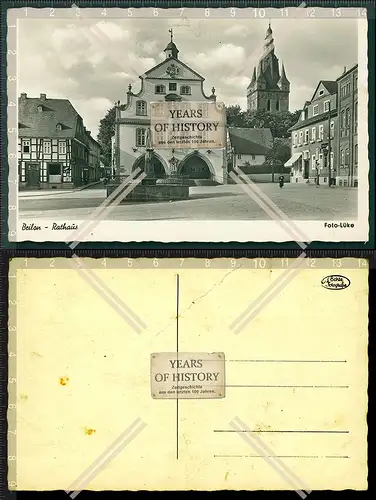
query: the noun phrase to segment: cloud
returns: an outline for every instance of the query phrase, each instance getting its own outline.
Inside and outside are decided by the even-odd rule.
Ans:
[[[119,25],[114,22],[105,21],[101,21],[96,25],[103,33],[109,39],[116,42],[124,40],[129,39],[130,35],[128,31],[124,29],[122,29]]]
[[[156,41],[154,40],[146,40],[142,45],[142,51],[147,54],[149,55],[156,54],[154,53],[158,51],[158,46]]]
[[[215,87],[218,100],[246,108],[246,89],[263,47],[268,20],[250,19],[240,20],[237,13],[236,19],[195,19],[183,17],[179,19],[154,18],[149,20],[136,18],[111,20],[85,19],[23,19],[19,21],[18,38],[18,91],[34,96],[44,93],[52,97],[67,98],[77,105],[86,125],[94,134],[100,120],[116,100],[126,100],[128,84],[136,82],[134,92],[140,88],[139,76],[163,60],[165,56],[163,51],[170,39],[169,28],[173,28],[175,42],[179,50],[179,58],[205,78],[204,91],[209,96],[211,87]],[[305,101],[310,99],[320,79],[336,79],[342,72],[344,66],[350,67],[357,62],[357,20],[351,19],[282,19],[271,21],[276,55],[285,65],[287,76],[291,83],[290,110],[301,108]]]
[[[224,44],[208,52],[192,53],[192,52],[186,55],[185,59],[200,69],[206,71],[217,67],[233,68],[238,67],[244,62],[245,56],[245,49],[240,46],[236,46],[232,44]]]
[[[250,27],[243,24],[237,23],[238,24],[234,24],[228,28],[224,31],[224,36],[230,37],[231,36],[235,36],[244,37],[249,35],[250,31]]]
[[[114,103],[110,100],[106,98],[100,97],[95,97],[88,99],[72,99],[71,102],[73,106],[76,110],[84,119],[84,123],[87,129],[91,131],[93,137],[96,138],[97,137],[99,122],[103,118],[107,111],[113,107]]]

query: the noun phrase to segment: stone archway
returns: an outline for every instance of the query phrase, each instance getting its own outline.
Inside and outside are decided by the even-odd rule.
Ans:
[[[193,181],[209,181],[213,180],[213,175],[209,163],[203,156],[198,153],[192,153],[183,159],[180,164],[178,169],[178,173],[183,177],[189,179]]]
[[[166,171],[164,166],[160,158],[154,153],[153,152],[152,156],[154,171],[155,178],[164,178],[166,175]],[[139,168],[143,171],[144,170],[145,162],[145,154],[143,154],[143,155],[136,159],[136,160],[133,165],[132,170],[133,171],[138,168]]]

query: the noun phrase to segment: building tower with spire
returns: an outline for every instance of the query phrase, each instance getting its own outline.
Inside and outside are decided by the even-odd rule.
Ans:
[[[178,59],[178,55],[179,51],[177,47],[173,41],[173,32],[172,27],[170,30],[169,28],[170,37],[170,41],[164,50],[164,51],[166,55],[166,59],[173,58]]]
[[[272,112],[289,111],[289,104],[290,82],[288,81],[283,63],[280,71],[278,59],[275,54],[273,34],[270,23],[269,24],[265,38],[263,53],[259,61],[258,66],[254,68],[252,78],[247,90],[247,109],[253,111],[260,110],[264,110]]]
[[[227,160],[224,155],[224,144],[220,147],[208,147],[205,143],[197,142],[186,148],[180,148],[166,142],[163,134],[151,139],[152,121],[156,116],[158,111],[163,111],[159,120],[164,121],[163,112],[173,107],[184,110],[190,109],[193,102],[193,108],[201,109],[204,120],[209,119],[217,98],[214,86],[207,95],[204,90],[205,78],[184,62],[175,41],[173,30],[170,28],[167,44],[164,49],[165,58],[140,76],[140,87],[136,88],[129,82],[125,102],[118,101],[116,105],[115,134],[112,139],[112,157],[116,183],[126,178],[139,167],[158,179],[170,176],[174,179],[178,176],[185,180],[189,179],[193,185],[202,181],[215,184],[227,183]]]

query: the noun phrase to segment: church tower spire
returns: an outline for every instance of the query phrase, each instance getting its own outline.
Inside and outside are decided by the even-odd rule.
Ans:
[[[166,55],[166,59],[173,58],[178,59],[178,55],[179,51],[177,47],[173,41],[173,28],[169,29],[170,37],[170,41],[164,50],[164,51]]]
[[[247,89],[247,102],[249,110],[257,110],[261,109],[271,112],[287,111],[289,108],[289,101],[290,83],[287,79],[284,65],[281,66],[281,74],[278,59],[275,53],[275,49],[273,33],[270,21],[264,39],[263,51],[257,66],[257,73],[253,76],[250,84]]]
[[[274,44],[273,33],[272,31],[270,21],[269,24],[268,29],[267,29],[265,38],[263,58],[267,56],[270,52],[274,53]]]

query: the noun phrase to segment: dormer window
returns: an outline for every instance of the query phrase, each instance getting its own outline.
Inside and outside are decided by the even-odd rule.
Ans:
[[[155,94],[165,94],[166,92],[166,87],[163,85],[156,85],[155,88]]]
[[[191,95],[191,87],[187,85],[183,86],[181,86],[180,93],[182,95]]]
[[[58,123],[56,127],[57,130],[61,131],[62,129],[62,127],[61,123]]]
[[[37,110],[39,111],[37,112],[42,112],[43,110],[43,106],[42,105],[38,105]]]
[[[30,151],[30,140],[23,140],[22,143],[22,152],[25,153],[29,153]]]

